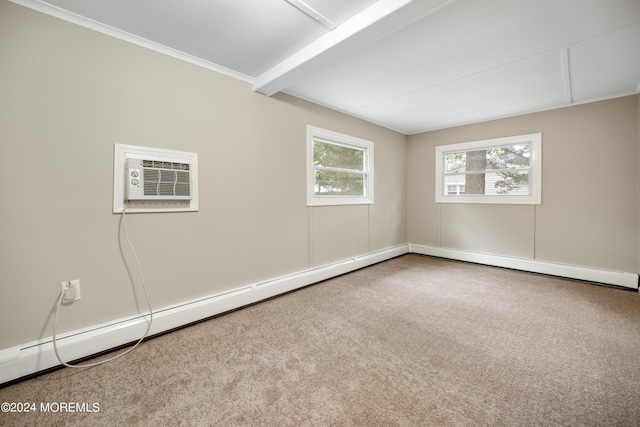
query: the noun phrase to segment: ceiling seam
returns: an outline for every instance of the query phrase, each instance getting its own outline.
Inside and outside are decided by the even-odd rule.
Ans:
[[[571,81],[570,68],[569,49],[570,48],[566,47],[562,49],[561,48],[560,52],[564,89],[565,101],[568,105],[572,103],[572,94]]]
[[[331,21],[320,13],[307,4],[301,0],[283,0],[297,9],[304,14],[311,18],[313,21],[322,25],[330,30],[333,30],[338,27]]]
[[[436,84],[427,86],[398,95],[390,97],[363,105],[357,107],[348,111],[355,111],[395,99],[410,95],[427,90],[435,88],[454,82],[495,70],[524,61],[556,52],[559,50],[567,50],[579,42],[573,43],[551,49],[514,60],[505,62],[479,71],[467,74],[448,80],[440,82]],[[625,29],[628,27],[622,27],[617,30]],[[591,39],[590,37],[589,39],[580,40],[580,42]],[[599,37],[598,35],[591,38]],[[601,35],[611,33],[608,32]],[[632,25],[637,25],[637,23]]]

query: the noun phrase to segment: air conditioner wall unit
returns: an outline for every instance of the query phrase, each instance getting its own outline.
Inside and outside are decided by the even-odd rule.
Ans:
[[[191,165],[183,162],[134,158],[126,158],[125,196],[126,200],[133,201],[156,200],[168,200],[172,201],[181,200],[192,200],[192,192]]]
[[[197,212],[199,208],[198,155],[194,152],[180,151],[163,148],[157,148],[124,144],[114,144],[113,181],[113,213],[124,213]]]

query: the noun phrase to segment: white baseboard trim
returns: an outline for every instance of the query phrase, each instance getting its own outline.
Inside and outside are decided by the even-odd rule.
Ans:
[[[638,274],[633,273],[562,264],[530,259],[517,258],[458,250],[413,244],[409,244],[409,252],[414,253],[470,262],[525,271],[582,280],[630,288],[638,290]]]
[[[284,293],[408,253],[409,245],[405,244],[351,258],[327,265],[284,276],[271,280],[245,286],[222,293],[178,304],[154,311],[154,317],[150,335],[161,333]],[[146,316],[133,316],[62,334],[56,338],[58,350],[64,361],[71,361],[85,357],[138,340],[147,328]],[[13,347],[0,350],[0,384],[61,365],[53,350],[52,337]]]
[[[524,259],[412,244],[406,244],[348,259],[342,261],[242,287],[203,298],[184,302],[154,311],[154,319],[150,335],[161,333],[315,283],[408,253],[413,253],[570,278],[638,289],[638,274]],[[147,324],[145,316],[134,316],[61,334],[57,338],[59,352],[64,360],[71,361],[136,341],[143,334]],[[0,350],[0,384],[39,372],[60,365],[53,350],[52,338],[48,338]]]

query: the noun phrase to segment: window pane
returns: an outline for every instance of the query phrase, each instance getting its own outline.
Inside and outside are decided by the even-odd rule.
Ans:
[[[455,172],[461,172],[466,170],[466,152],[450,152],[445,154],[444,159],[445,163],[444,168],[446,173]]]
[[[511,172],[487,173],[487,179],[488,183],[487,188],[487,194],[508,195],[530,195],[529,176],[529,172]]]
[[[505,169],[528,168],[530,165],[530,145],[518,145],[492,148],[487,150],[487,163],[486,167],[488,170],[495,169]]]
[[[315,170],[315,195],[326,196],[361,196],[365,195],[364,191],[365,185],[365,175],[358,173],[334,172],[335,171]]]
[[[445,153],[445,173],[473,171],[484,171],[487,167],[487,150],[483,149],[484,150],[475,150]]]
[[[528,168],[530,165],[530,155],[531,147],[528,143],[514,146],[495,147],[486,149],[455,152],[449,152],[444,154],[445,169],[445,173],[499,169],[507,169]]]
[[[486,184],[486,178],[484,173],[477,174],[465,174],[465,190],[463,194],[486,194],[485,190]]]
[[[446,175],[444,178],[444,195],[450,195],[478,194],[491,195],[530,195],[529,176],[529,172],[515,171],[513,172],[488,172],[485,174],[472,174]]]
[[[314,165],[329,167],[341,168],[362,171],[364,170],[364,150],[360,149],[343,146],[315,140],[314,143]]]
[[[526,196],[530,194],[529,185],[529,172],[495,172],[453,175],[446,175],[444,178],[444,195],[473,194],[500,195],[517,196],[522,195]]]

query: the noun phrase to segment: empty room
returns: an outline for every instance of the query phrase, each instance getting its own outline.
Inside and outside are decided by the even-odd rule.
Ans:
[[[640,350],[640,0],[0,0],[0,141],[2,213],[0,224],[0,425],[405,426],[640,426],[640,367],[634,354]]]

